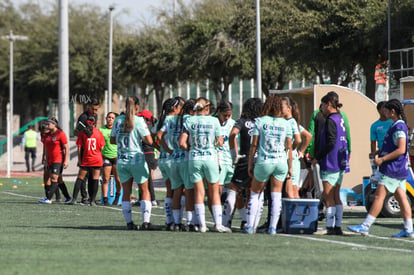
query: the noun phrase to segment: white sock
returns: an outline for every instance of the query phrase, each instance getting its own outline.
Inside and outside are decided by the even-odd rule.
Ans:
[[[336,210],[335,219],[335,227],[341,227],[343,215],[343,204],[340,204],[335,206]]]
[[[166,224],[169,224],[173,222],[172,211],[172,198],[170,198],[166,197],[164,203],[164,211],[166,220]]]
[[[142,221],[145,222],[149,223],[150,221],[152,206],[151,201],[140,200],[142,201],[140,203],[141,207],[142,217]]]
[[[126,223],[128,223],[132,222],[131,205],[132,204],[128,201],[122,201],[122,212],[125,219]]]
[[[247,226],[253,228],[255,223],[256,216],[259,203],[259,194],[254,192],[251,192],[249,201],[248,206],[246,218],[247,218]]]
[[[276,228],[280,215],[282,206],[282,202],[281,200],[282,194],[279,192],[271,192],[272,205],[271,208],[271,214],[269,228],[271,227]]]
[[[214,219],[216,226],[221,226],[222,224],[222,208],[221,204],[217,205],[212,205],[212,211]]]
[[[368,214],[365,219],[363,223],[361,224],[367,228],[371,228],[369,227],[374,223],[376,218],[373,216],[369,214]]]
[[[229,221],[231,220],[231,216],[233,212],[236,199],[237,192],[233,190],[230,189],[227,193],[227,197],[225,203],[224,202],[223,213],[222,222],[224,226],[228,226]]]
[[[195,213],[198,220],[198,224],[202,227],[206,226],[205,225],[205,206],[202,202],[202,204],[195,204]]]
[[[246,221],[246,208],[244,207],[240,209],[238,209],[239,216],[242,221]]]
[[[404,229],[408,232],[413,232],[413,224],[412,219],[404,219]]]
[[[335,221],[336,207],[328,207],[326,210],[326,227],[334,227]]]
[[[173,209],[172,212],[173,212],[173,216],[174,224],[181,224],[180,213],[181,210],[179,209]]]
[[[256,212],[256,217],[254,225],[254,231],[259,225],[259,224],[263,210],[264,200],[264,194],[262,191],[259,195],[258,205],[257,214]]]
[[[187,225],[193,224],[193,217],[194,211],[186,211],[186,221]]]

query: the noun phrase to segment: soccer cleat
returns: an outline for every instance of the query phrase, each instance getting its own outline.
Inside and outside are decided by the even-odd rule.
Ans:
[[[275,227],[269,227],[268,232],[268,234],[272,235],[276,235],[277,232]]]
[[[249,234],[253,234],[254,232],[253,227],[249,226],[246,226],[242,231],[242,233]]]
[[[220,225],[219,226],[215,225],[213,228],[214,233],[215,232],[224,233],[232,233],[232,230],[230,228]]]
[[[347,226],[348,230],[349,230],[356,233],[361,233],[363,235],[368,235],[369,231],[369,230],[370,229],[365,226],[361,224],[353,226]]]
[[[247,221],[241,221],[240,229],[243,230],[247,225]]]
[[[182,224],[174,224],[174,230],[175,232],[179,232],[183,231],[183,227]]]
[[[65,204],[69,205],[76,205],[77,203],[76,199],[73,199]]]
[[[93,201],[95,200],[91,201],[89,205],[92,206],[97,206],[95,201]]]
[[[326,235],[335,235],[335,232],[334,227],[326,227],[327,232]]]
[[[155,200],[154,200],[150,203],[152,203],[152,206],[158,206],[158,202]]]
[[[85,206],[89,206],[90,204],[90,202],[86,199],[82,199],[80,203],[80,205]]]
[[[392,237],[397,238],[407,237],[410,238],[414,238],[414,233],[413,231],[409,232],[405,230],[407,229],[403,229],[402,231],[396,234],[392,235]]]
[[[66,198],[64,203],[67,204],[73,200],[69,197],[70,198]]]
[[[170,223],[166,224],[166,231],[174,231],[174,224],[173,223]]]
[[[208,231],[208,227],[207,229],[206,225],[201,225],[199,229],[199,232],[204,233]]]
[[[145,223],[142,223],[141,228],[141,230],[151,230],[151,223],[147,222],[143,222]]]
[[[52,201],[45,197],[46,198],[44,198],[40,200],[39,199],[39,203],[44,204],[52,204]]]
[[[127,230],[139,230],[139,226],[136,225],[132,222],[128,223],[127,224]]]

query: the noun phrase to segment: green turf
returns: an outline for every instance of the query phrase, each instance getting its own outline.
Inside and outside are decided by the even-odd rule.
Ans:
[[[168,232],[164,231],[126,231],[123,217],[119,207],[101,207],[69,206],[61,204],[41,205],[37,200],[44,195],[40,179],[29,179],[0,179],[0,230],[0,274],[125,274],[129,273],[144,274],[412,274],[411,260],[414,249],[414,240],[396,240],[388,237],[401,229],[401,219],[378,219],[371,231],[372,237],[366,237],[354,235],[338,236],[314,235],[283,235],[271,236],[262,234],[250,235],[240,234],[238,229],[233,234]],[[365,217],[365,212],[345,211],[344,226],[358,223]],[[153,211],[152,223],[160,226],[164,224],[162,208],[157,206]],[[140,207],[133,207],[133,217],[136,224],[141,222]],[[157,192],[158,199],[162,201],[163,192]],[[72,183],[68,183],[68,190],[72,192]],[[233,225],[239,225],[240,221],[236,218]],[[318,227],[324,228],[323,221]],[[402,251],[394,251],[390,249],[398,249]]]

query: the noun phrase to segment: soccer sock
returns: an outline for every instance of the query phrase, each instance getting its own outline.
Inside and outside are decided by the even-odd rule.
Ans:
[[[81,179],[80,190],[82,198],[82,199],[86,199],[88,196],[87,192],[86,191],[86,178],[82,180]]]
[[[329,228],[334,226],[335,221],[336,207],[328,207],[326,210],[326,227]]]
[[[180,211],[182,210],[178,209],[174,209],[172,210],[173,216],[174,224],[181,224],[181,218]]]
[[[413,224],[412,219],[404,219],[404,229],[408,232],[413,232]]]
[[[343,205],[341,204],[337,205],[336,206],[335,223],[335,227],[341,227],[343,215]]]
[[[254,229],[256,229],[259,225],[259,224],[263,210],[264,202],[264,194],[263,192],[259,194],[258,205],[258,207],[254,224]],[[271,201],[270,199],[269,201]]]
[[[186,199],[185,200],[185,195],[182,195],[180,200],[181,206],[180,213],[182,218],[185,209]]]
[[[73,195],[72,197],[73,201],[76,201],[79,191],[81,188],[82,180],[78,178],[77,178],[75,182],[73,191]]]
[[[92,192],[90,196],[90,200],[91,202],[95,202],[96,196],[98,191],[99,183],[99,179],[95,179],[93,180],[92,181],[92,186],[91,190]]]
[[[64,182],[63,182],[58,185],[60,190],[61,190],[66,199],[70,199],[70,196],[66,186]]]
[[[246,221],[246,208],[244,207],[240,209],[238,209],[239,216],[242,221]]]
[[[255,224],[255,221],[259,203],[259,194],[252,191],[250,195],[249,204],[248,202],[247,219],[247,226],[253,228]]]
[[[58,183],[56,182],[51,181],[51,185],[49,191],[47,195],[47,199],[51,200],[52,197],[55,193],[58,188]]]
[[[122,212],[125,219],[126,223],[128,223],[132,222],[131,205],[132,204],[128,201],[122,201]]]
[[[369,227],[374,223],[376,218],[373,216],[369,214],[368,214],[362,224],[364,226],[367,228],[371,228]]]
[[[150,221],[152,206],[151,201],[142,200],[140,201],[142,216],[142,221],[145,222],[149,223]]]
[[[166,224],[171,224],[173,222],[172,211],[172,198],[166,197],[164,203],[164,211],[166,220]]]
[[[212,211],[214,219],[214,221],[217,227],[222,225],[222,208],[221,204],[217,205],[212,205]]]
[[[276,228],[280,215],[282,206],[281,202],[281,198],[282,194],[279,192],[271,192],[272,207],[271,212],[271,216],[270,221],[269,228],[271,227]]]
[[[227,197],[225,202],[224,205],[222,218],[222,222],[224,226],[228,226],[229,221],[231,220],[231,216],[233,212],[236,199],[236,195],[237,195],[236,191],[229,189],[227,193]]]
[[[45,197],[47,197],[47,193],[48,194],[50,189],[50,185],[44,185]]]
[[[187,225],[194,224],[193,221],[194,211],[186,211],[186,221]]]
[[[203,204],[196,204],[194,205],[195,209],[195,212],[198,222],[199,225],[203,227],[204,225],[205,227],[205,205]]]

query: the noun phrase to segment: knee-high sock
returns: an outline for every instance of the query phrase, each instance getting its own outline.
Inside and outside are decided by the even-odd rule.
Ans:
[[[83,180],[82,180],[78,178],[77,178],[75,182],[73,191],[73,195],[72,197],[73,201],[76,201],[79,191],[81,188],[81,187]]]
[[[166,197],[164,203],[164,211],[166,220],[166,224],[169,224],[173,222],[172,209],[172,198]]]
[[[59,188],[62,192],[66,199],[70,199],[70,195],[69,194],[66,186],[64,182],[60,183],[59,184]]]
[[[205,225],[205,207],[204,203],[200,204],[195,204],[195,212],[198,222],[198,224],[202,227],[206,226]]]
[[[56,191],[58,188],[58,183],[56,182],[51,181],[51,185],[48,193],[47,194],[47,199],[51,200],[51,199],[53,195]]]
[[[335,227],[341,227],[343,215],[343,205],[341,204],[335,206],[336,210],[335,217]]]
[[[227,197],[225,202],[224,205],[223,211],[222,222],[224,226],[228,226],[229,222],[231,219],[234,209],[234,207],[236,199],[237,192],[233,190],[229,189],[227,193]]]
[[[86,178],[81,181],[80,190],[82,198],[82,199],[86,199],[88,196],[88,194],[86,190]]]
[[[142,222],[146,222],[149,223],[151,215],[152,207],[151,201],[141,200],[140,203],[142,214]]]
[[[195,211],[186,211],[186,221],[187,225],[194,224],[193,222],[194,212]]]
[[[95,179],[89,184],[92,185],[91,188],[90,187],[92,193],[90,195],[90,200],[91,202],[95,202],[97,193],[98,192],[99,184],[99,179]]]
[[[214,221],[217,227],[222,225],[222,208],[221,204],[217,205],[212,205],[212,210]]]
[[[263,210],[264,202],[264,196],[263,192],[259,194],[258,207],[255,221],[254,225],[254,229],[256,229],[259,225],[259,224]],[[270,199],[269,201],[271,201]]]
[[[126,222],[127,223],[133,222],[132,221],[131,204],[130,201],[122,201],[122,212]]]
[[[271,192],[272,205],[270,222],[269,227],[277,228],[276,227],[279,220],[280,215],[282,206],[281,200],[282,194],[279,192]]]
[[[326,227],[333,227],[335,223],[335,221],[336,207],[328,207],[326,210]]]
[[[248,205],[247,214],[247,226],[253,228],[254,228],[256,217],[258,211],[259,203],[259,193],[251,192],[249,201]]]

